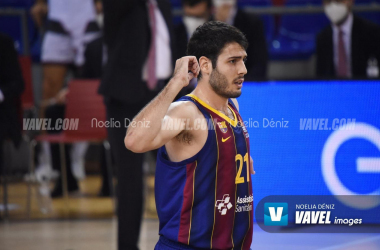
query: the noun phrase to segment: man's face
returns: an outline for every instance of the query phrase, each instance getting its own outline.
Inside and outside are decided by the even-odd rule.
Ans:
[[[239,44],[234,42],[226,45],[223,49],[217,60],[217,67],[211,71],[209,82],[211,86],[216,93],[221,96],[227,98],[235,98],[241,96],[241,90],[244,79],[244,75],[247,74],[247,70],[245,66],[245,62],[247,55],[246,51]]]
[[[213,0],[214,7],[214,17],[216,21],[226,22],[231,15],[232,12],[231,11],[234,6],[236,6],[236,0]]]
[[[329,20],[334,24],[339,26],[344,23],[347,19],[349,15],[352,10],[353,2],[355,0],[323,0],[323,5],[325,13]]]
[[[185,5],[183,7],[184,15],[186,16],[200,18],[207,20],[209,19],[210,14],[210,10],[208,9],[207,2],[201,2],[193,6]]]

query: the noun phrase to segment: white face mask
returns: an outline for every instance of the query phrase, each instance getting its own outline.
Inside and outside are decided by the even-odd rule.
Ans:
[[[229,5],[234,6],[236,4],[236,0],[213,0],[213,5],[217,8],[222,6],[223,5]]]
[[[206,22],[207,21],[203,18],[194,17],[190,16],[184,16],[183,19],[183,21],[187,30],[187,32],[189,36],[190,37],[198,27]]]
[[[338,23],[344,19],[347,15],[349,10],[348,9],[347,5],[346,5],[342,3],[331,2],[331,3],[324,5],[324,9],[325,13],[331,22],[335,24]]]

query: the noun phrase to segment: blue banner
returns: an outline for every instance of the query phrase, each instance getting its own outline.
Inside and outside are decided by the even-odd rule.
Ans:
[[[351,209],[365,211],[375,209],[380,210],[380,200],[376,199],[360,204],[341,199],[336,195],[380,195],[380,82],[372,81],[312,81],[308,82],[277,82],[273,84],[262,84],[244,83],[242,96],[238,98],[240,111],[250,135],[251,155],[253,159],[256,173],[253,179],[254,202],[256,206],[260,200],[267,196],[274,195],[334,195],[338,202]],[[380,223],[380,219],[376,219],[373,223]]]

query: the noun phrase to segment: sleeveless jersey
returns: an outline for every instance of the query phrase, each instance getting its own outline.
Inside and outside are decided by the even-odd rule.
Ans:
[[[169,160],[164,144],[158,151],[155,184],[156,205],[160,224],[159,234],[170,240],[191,246],[195,249],[238,249],[249,250],[251,245],[253,229],[253,200],[251,180],[249,170],[250,162],[249,136],[242,119],[233,103],[229,99],[229,108],[235,117],[231,119],[222,113],[212,108],[194,95],[187,95],[177,101],[192,101],[203,114],[208,123],[208,136],[205,144],[199,152],[190,158],[179,162],[173,162]]]

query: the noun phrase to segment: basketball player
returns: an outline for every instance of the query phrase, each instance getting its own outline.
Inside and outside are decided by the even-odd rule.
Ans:
[[[125,139],[126,147],[135,152],[144,152],[158,148],[155,189],[157,210],[160,223],[160,239],[154,249],[250,249],[253,225],[253,199],[250,172],[254,173],[249,147],[249,136],[238,111],[238,105],[235,99],[241,95],[244,76],[247,72],[245,65],[247,44],[246,38],[238,29],[220,22],[207,22],[196,29],[188,44],[188,56],[177,60],[172,79],[159,95],[140,112],[129,127]],[[198,84],[192,93],[173,103],[172,102],[181,89],[186,86],[193,77],[198,77]]]

